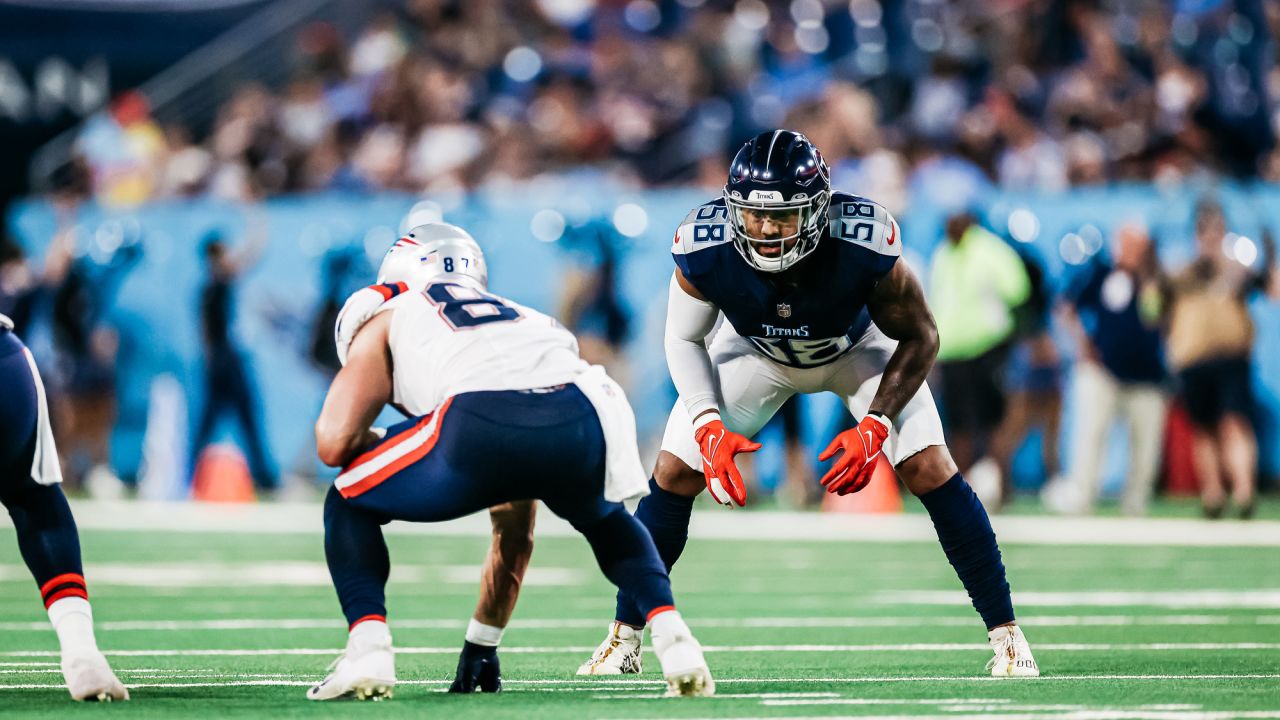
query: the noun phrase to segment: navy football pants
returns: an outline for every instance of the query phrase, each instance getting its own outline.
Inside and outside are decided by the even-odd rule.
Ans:
[[[60,487],[36,484],[30,472],[35,450],[38,416],[38,396],[30,364],[21,341],[9,330],[0,328],[0,501],[9,512],[17,532],[19,549],[41,592],[46,607],[64,597],[88,597],[83,576],[77,529],[66,499]]]
[[[458,518],[508,501],[539,499],[586,537],[605,576],[630,595],[645,614],[673,605],[668,575],[647,531],[621,504],[604,501],[605,441],[593,406],[575,385],[547,391],[502,391],[465,393],[454,397],[433,415],[411,419],[389,428],[386,438],[350,463],[329,493],[325,503],[326,557],[347,622],[353,624],[368,617],[386,617],[384,587],[391,566],[380,526],[392,520],[435,522]]]

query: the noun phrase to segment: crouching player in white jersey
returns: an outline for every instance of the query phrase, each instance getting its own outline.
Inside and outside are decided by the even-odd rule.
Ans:
[[[408,236],[415,277],[389,277],[415,289],[386,302],[359,330],[328,393],[316,427],[318,451],[323,462],[343,468],[325,502],[326,558],[350,631],[346,649],[329,676],[308,691],[309,699],[378,698],[389,695],[396,680],[384,589],[391,565],[380,527],[391,520],[434,522],[450,520],[509,501],[539,499],[588,538],[602,571],[640,608],[652,629],[654,646],[672,695],[710,695],[715,687],[699,646],[675,608],[667,573],[648,533],[619,501],[644,492],[644,480],[635,445],[634,418],[619,385],[579,358],[575,337],[546,315],[486,292],[486,264],[477,243],[460,228],[440,223],[416,227]],[[370,425],[388,402],[415,416],[380,433]],[[384,263],[403,260],[393,249]]]
[[[83,574],[77,527],[60,485],[62,478],[49,419],[43,385],[32,356],[14,332],[10,318],[0,314],[0,501],[9,512],[17,532],[19,549],[40,590],[46,608],[61,646],[61,668],[72,699],[86,701],[129,700],[129,693],[114,674],[96,644],[86,583]]]
[[[676,232],[673,254],[677,267],[670,284],[666,342],[668,366],[680,398],[671,412],[648,496],[642,500],[635,514],[648,528],[669,570],[684,549],[693,501],[705,486],[719,503],[745,505],[746,493],[734,457],[761,447],[749,440],[793,393],[833,392],[844,399],[859,425],[835,437],[818,460],[837,459],[821,481],[829,492],[844,495],[865,487],[880,456],[889,458],[903,482],[928,510],[945,553],[986,626],[994,655],[987,666],[994,677],[1038,676],[1039,670],[1016,622],[1000,552],[986,512],[957,469],[946,448],[939,416],[924,380],[938,349],[937,330],[917,281],[903,262],[898,225],[883,207],[867,199],[831,190],[827,167],[818,150],[802,134],[779,130],[763,133],[745,144],[733,159],[723,196],[694,209]],[[640,671],[642,614],[622,591],[608,636],[579,674],[616,674]]]

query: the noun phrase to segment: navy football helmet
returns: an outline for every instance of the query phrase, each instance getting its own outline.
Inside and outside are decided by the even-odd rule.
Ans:
[[[819,151],[808,138],[797,132],[779,129],[762,133],[744,144],[733,159],[724,193],[735,246],[751,266],[764,272],[779,272],[792,266],[815,249],[826,228],[831,191],[829,170]]]

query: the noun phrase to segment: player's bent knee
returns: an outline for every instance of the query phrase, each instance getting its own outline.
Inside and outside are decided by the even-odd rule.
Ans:
[[[899,476],[913,495],[921,496],[943,485],[959,471],[946,446],[936,445],[927,448],[911,456],[899,464],[896,469]]]
[[[700,493],[706,486],[706,481],[701,470],[691,468],[682,460],[670,452],[661,451],[657,460],[654,473],[654,478],[659,487],[669,492],[686,497],[693,497]]]

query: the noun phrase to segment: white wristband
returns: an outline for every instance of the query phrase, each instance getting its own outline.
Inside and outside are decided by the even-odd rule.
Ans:
[[[495,647],[499,645],[504,632],[504,628],[487,625],[480,622],[473,618],[469,622],[465,637],[466,641],[476,645]]]
[[[716,421],[720,421],[721,417],[718,411],[710,411],[702,414],[693,421],[693,428],[695,433],[701,428],[706,425]]]
[[[869,413],[864,417],[873,419],[880,423],[889,431],[893,430],[892,422],[885,416],[879,413]]]

